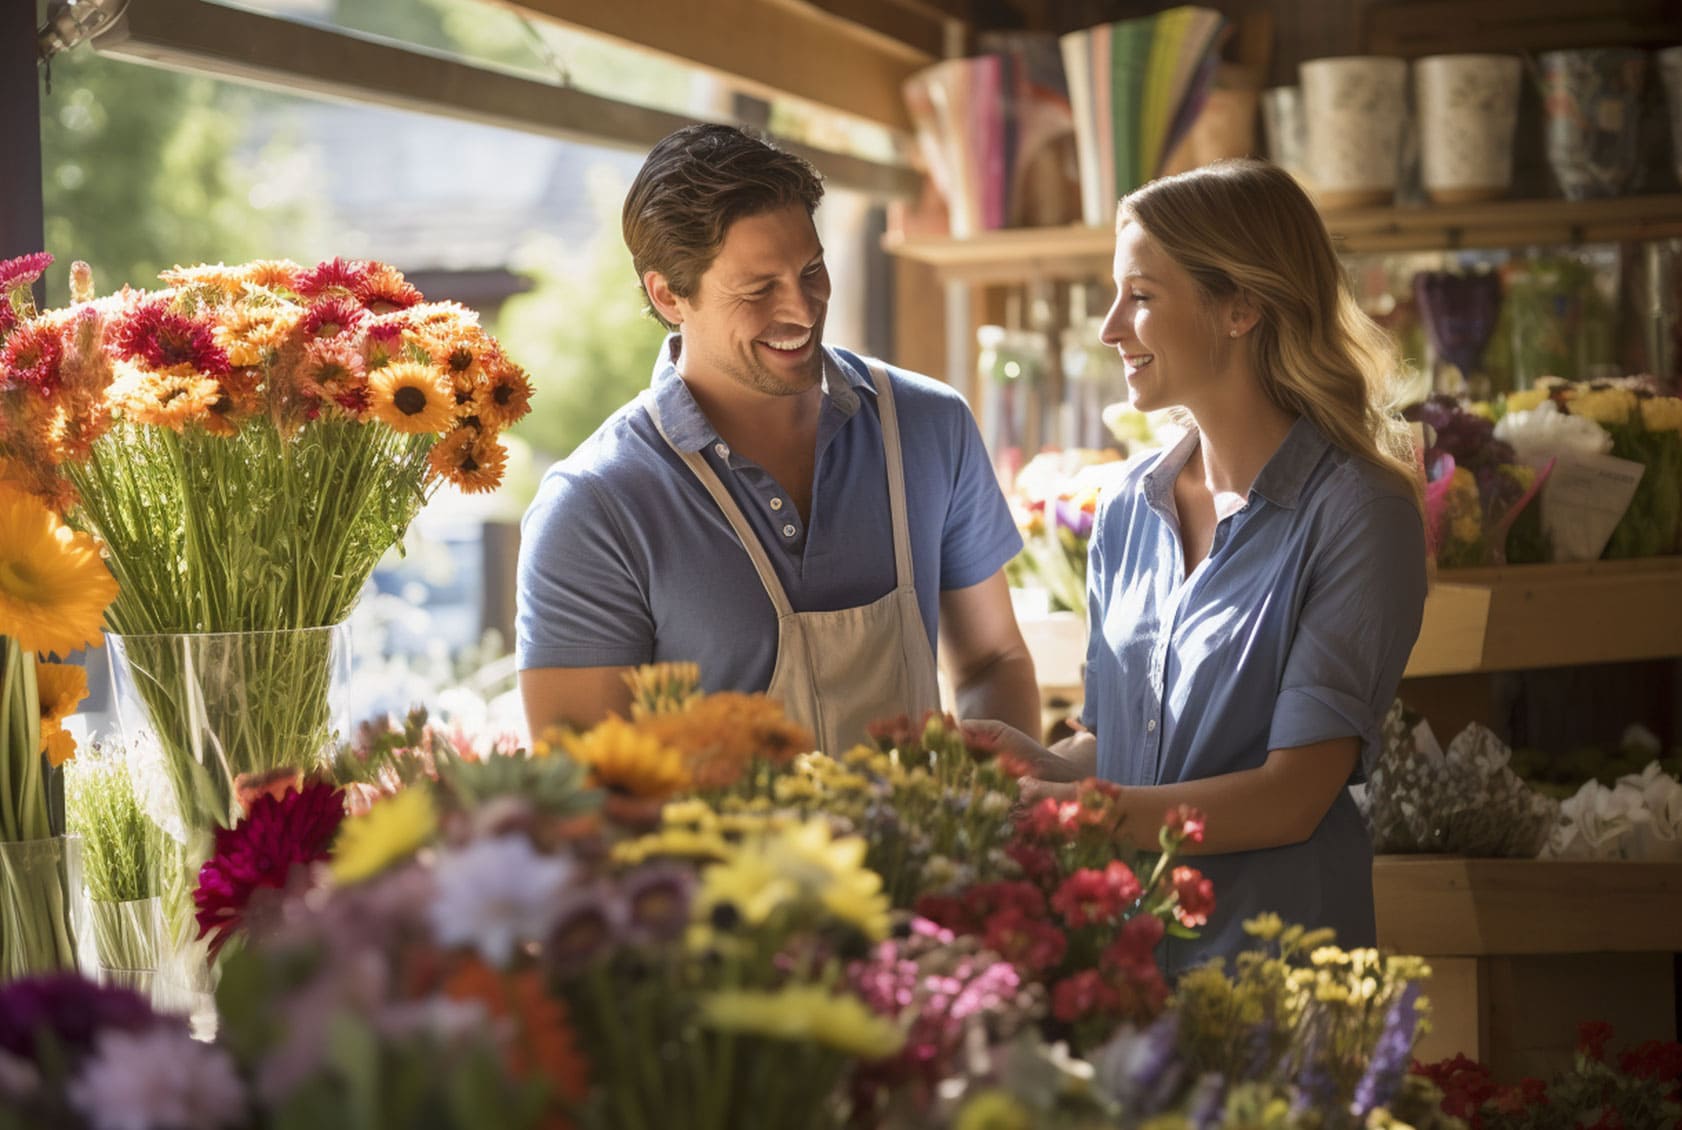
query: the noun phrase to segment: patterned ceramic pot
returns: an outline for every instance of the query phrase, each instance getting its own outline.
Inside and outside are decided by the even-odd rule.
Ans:
[[[1261,102],[1264,133],[1269,159],[1302,182],[1310,181],[1307,163],[1307,134],[1305,112],[1301,86],[1283,86],[1265,90]]]
[[[1551,52],[1540,56],[1547,119],[1547,157],[1567,199],[1576,200],[1619,195],[1626,188],[1637,166],[1640,102],[1646,71],[1646,52],[1631,49],[1608,48]]]
[[[1514,127],[1516,123],[1521,73],[1520,58],[1502,55],[1446,55],[1423,58],[1414,63],[1414,86],[1421,137],[1422,183],[1434,203],[1449,204],[1495,199],[1505,195],[1511,184]]]
[[[1397,185],[1406,116],[1405,88],[1406,62],[1393,58],[1361,56],[1311,60],[1300,65],[1307,126],[1309,171],[1320,205],[1331,209],[1390,203]]]

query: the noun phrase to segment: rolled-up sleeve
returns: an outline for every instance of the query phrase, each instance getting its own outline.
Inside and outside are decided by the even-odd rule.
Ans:
[[[1315,548],[1313,569],[1290,646],[1269,730],[1268,749],[1291,748],[1342,737],[1357,736],[1363,745],[1354,780],[1362,780],[1376,750],[1381,722],[1392,700],[1421,626],[1426,587],[1424,534],[1420,515],[1408,498],[1386,495],[1363,504],[1337,532]]]
[[[518,668],[622,666],[652,662],[655,633],[648,595],[616,516],[586,475],[558,469],[550,471],[523,520],[516,593],[516,660]]]

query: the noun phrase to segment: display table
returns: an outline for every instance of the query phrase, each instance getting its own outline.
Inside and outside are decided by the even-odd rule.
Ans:
[[[1462,1053],[1487,1063],[1500,1081],[1545,1075],[1570,1063],[1579,1021],[1606,1020],[1616,1027],[1616,1045],[1677,1037],[1674,955],[1682,949],[1682,863],[1582,862],[1472,859],[1438,856],[1379,856],[1373,865],[1379,944],[1389,950],[1426,956],[1435,971],[1426,991],[1433,1005],[1432,1030],[1415,1053],[1427,1062]]]

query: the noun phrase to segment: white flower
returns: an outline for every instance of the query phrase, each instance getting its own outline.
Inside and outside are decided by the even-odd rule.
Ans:
[[[1494,437],[1511,445],[1520,461],[1542,460],[1562,454],[1605,454],[1611,451],[1612,438],[1609,432],[1593,420],[1586,417],[1562,413],[1551,400],[1545,400],[1534,409],[1507,413],[1495,426]]]
[[[463,850],[444,854],[436,866],[437,895],[428,910],[436,938],[443,945],[470,945],[492,966],[504,967],[522,941],[540,940],[553,924],[560,904],[559,896],[571,881],[575,868],[570,860],[538,854],[525,836],[512,835],[475,842]]]
[[[108,1030],[100,1036],[93,1054],[69,1088],[69,1100],[95,1130],[207,1130],[240,1124],[245,1112],[245,1093],[225,1050],[193,1039],[182,1029],[161,1026],[138,1032]]]
[[[1634,831],[1651,820],[1644,798],[1638,789],[1625,785],[1609,789],[1592,780],[1585,783],[1576,794],[1561,804],[1560,827],[1556,828],[1549,853],[1560,858],[1615,859],[1628,858]]]

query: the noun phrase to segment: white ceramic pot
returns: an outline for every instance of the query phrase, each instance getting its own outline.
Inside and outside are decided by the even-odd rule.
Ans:
[[[1414,63],[1414,87],[1421,135],[1422,183],[1432,201],[1445,205],[1501,198],[1511,185],[1513,140],[1521,78],[1521,60],[1514,56],[1477,54],[1430,56]]]
[[[1407,112],[1405,96],[1406,63],[1399,59],[1371,55],[1310,60],[1300,65],[1307,129],[1309,171],[1320,205],[1330,209],[1385,204],[1392,200],[1397,184]]]

